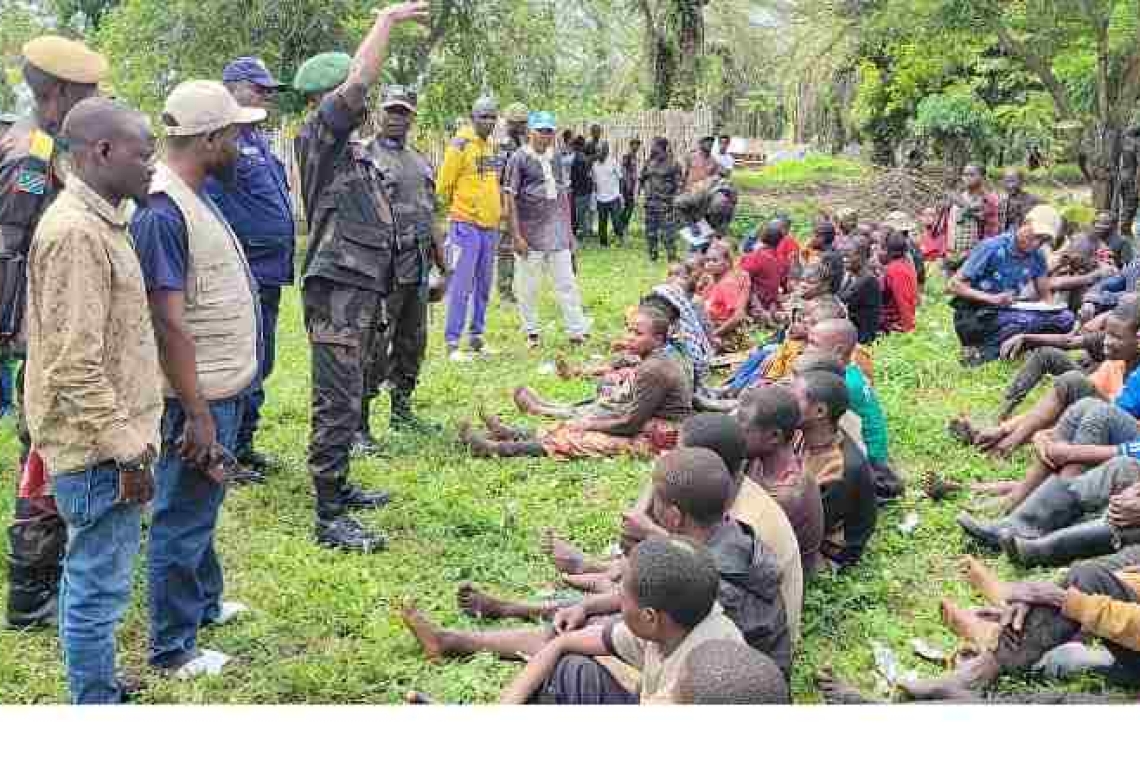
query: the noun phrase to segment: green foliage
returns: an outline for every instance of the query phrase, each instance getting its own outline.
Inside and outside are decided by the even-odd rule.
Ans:
[[[997,136],[997,120],[988,106],[965,87],[957,86],[927,96],[919,102],[912,124],[916,135],[929,141],[939,154],[953,158],[955,165],[963,165],[970,155],[985,155],[990,151]]]
[[[738,170],[733,172],[732,179],[735,185],[744,190],[797,189],[808,189],[816,187],[830,180],[852,178],[864,175],[867,170],[863,164],[843,158],[813,154],[801,161],[791,160],[764,166],[756,170]]]

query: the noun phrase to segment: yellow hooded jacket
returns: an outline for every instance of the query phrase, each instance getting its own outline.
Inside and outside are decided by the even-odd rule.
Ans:
[[[499,179],[502,159],[491,143],[478,137],[472,127],[463,127],[446,149],[443,165],[438,176],[436,191],[440,199],[449,209],[449,218],[453,221],[470,223],[485,229],[498,229],[501,216],[501,200]]]

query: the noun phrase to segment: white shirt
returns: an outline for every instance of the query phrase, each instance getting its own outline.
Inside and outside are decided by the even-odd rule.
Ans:
[[[620,196],[621,169],[613,156],[609,156],[604,163],[595,163],[593,170],[596,200],[600,202],[607,203],[617,200]]]
[[[734,170],[735,160],[733,156],[727,152],[722,153],[713,153],[714,158],[720,166],[729,171]]]

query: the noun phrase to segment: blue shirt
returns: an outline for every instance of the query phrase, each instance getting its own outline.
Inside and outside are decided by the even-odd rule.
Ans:
[[[959,272],[972,288],[991,294],[1009,293],[1017,297],[1025,286],[1036,279],[1046,276],[1048,270],[1045,258],[1038,248],[1026,253],[1018,253],[1015,234],[1011,232],[984,240],[975,247]]]
[[[164,192],[150,195],[147,205],[137,208],[130,226],[148,292],[158,290],[185,291],[188,251],[188,237],[184,217],[172,200]]]
[[[1137,291],[1137,286],[1140,281],[1140,258],[1124,266],[1120,273],[1109,277],[1092,286],[1083,298],[1083,302],[1095,304],[1101,310],[1116,306],[1124,294]]]
[[[243,127],[237,140],[239,154],[233,184],[226,185],[213,178],[206,179],[205,190],[234,230],[243,247],[254,278],[260,286],[280,286],[292,284],[294,274],[293,263],[295,242],[293,215],[288,183],[284,166],[271,149],[264,135],[255,127]]]

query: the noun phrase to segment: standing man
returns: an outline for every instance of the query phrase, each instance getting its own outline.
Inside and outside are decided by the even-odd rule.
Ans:
[[[575,236],[580,242],[592,233],[592,221],[590,211],[594,190],[592,171],[592,160],[586,155],[584,137],[576,136],[573,142],[573,154],[570,170],[570,182],[573,199],[572,214],[572,225]]]
[[[146,204],[136,212],[131,229],[145,277],[162,369],[166,379],[161,451],[156,470],[156,491],[148,545],[148,585],[151,634],[149,662],[153,667],[180,678],[217,673],[231,658],[217,651],[197,649],[197,634],[203,625],[224,624],[246,610],[244,605],[222,602],[223,576],[213,539],[226,490],[223,464],[233,456],[247,392],[258,376],[258,310],[252,277],[238,238],[204,190],[207,176],[229,184],[234,176],[239,155],[237,140],[241,127],[265,120],[265,110],[241,107],[221,82],[199,80],[181,83],[167,96],[162,117],[167,136],[165,158],[157,167]]]
[[[573,269],[571,248],[573,244],[570,226],[569,172],[558,161],[553,148],[555,125],[554,116],[548,112],[535,112],[529,117],[529,145],[513,154],[507,168],[505,189],[512,236],[519,260],[515,280],[515,290],[520,316],[529,347],[536,350],[541,344],[537,304],[537,291],[543,268],[548,270],[553,278],[555,294],[571,344],[577,346],[587,341],[590,324],[582,308],[581,298]]]
[[[639,182],[645,195],[645,233],[649,257],[652,262],[658,261],[658,247],[663,241],[668,261],[677,261],[677,237],[678,225],[674,204],[682,186],[683,170],[672,157],[667,137],[656,137],[651,146],[649,159],[641,173]]]
[[[1120,234],[1132,238],[1134,234],[1134,224],[1140,199],[1137,190],[1137,179],[1138,165],[1137,154],[1140,138],[1140,127],[1131,127],[1124,132],[1121,147],[1119,180],[1120,186],[1119,198],[1120,206]]]
[[[353,132],[366,121],[366,93],[378,81],[392,28],[403,21],[427,21],[429,13],[426,1],[395,4],[382,9],[352,59],[341,53],[324,53],[306,61],[297,72],[293,87],[317,103],[293,143],[300,173],[305,214],[309,226],[308,251],[301,281],[306,325],[312,353],[312,413],[309,466],[316,493],[316,540],[326,547],[368,553],[384,547],[384,536],[370,532],[348,514],[350,510],[382,507],[390,499],[385,492],[367,493],[348,482],[350,452],[354,436],[360,429],[364,395],[364,365],[381,320],[381,299],[394,289],[395,224],[386,181],[369,146],[353,138]]]
[[[510,232],[510,223],[507,217],[507,205],[505,200],[502,204],[502,211],[497,266],[497,280],[500,299],[504,302],[514,302],[513,285],[515,256],[513,242]],[[506,121],[507,139],[500,144],[499,149],[503,170],[500,174],[500,187],[505,185],[505,168],[514,152],[523,147],[527,141],[527,124],[529,112],[524,104],[516,102],[507,107],[504,116]]]
[[[378,393],[381,384],[387,382],[391,401],[390,426],[392,430],[425,433],[440,432],[437,425],[419,418],[413,413],[411,402],[427,346],[427,319],[429,274],[433,263],[448,277],[451,271],[443,251],[442,235],[435,225],[436,187],[433,169],[425,157],[407,144],[407,137],[416,116],[417,94],[409,88],[399,85],[385,87],[381,106],[380,135],[369,145],[369,153],[383,175],[395,225],[395,245],[392,263],[393,283],[384,300],[387,323],[368,356],[365,374],[364,432],[368,433],[370,402]],[[491,274],[488,270],[486,284],[489,290]],[[458,317],[461,329],[464,314]]]
[[[1122,269],[1134,260],[1134,249],[1129,239],[1116,231],[1116,221],[1110,212],[1099,212],[1095,218],[1092,229],[1093,236],[1099,249],[1106,249],[1110,252],[1112,263],[1118,268]]]
[[[955,268],[963,262],[977,244],[999,234],[999,202],[997,196],[986,188],[983,170],[977,165],[968,165],[963,169],[962,180],[963,190],[950,195],[948,200],[953,210],[953,227],[952,250],[947,259],[948,264]]]
[[[468,334],[471,350],[478,355],[485,349],[483,337],[499,234],[502,201],[499,181],[503,157],[489,142],[499,117],[497,103],[492,97],[481,97],[472,108],[472,127],[464,127],[447,147],[437,187],[440,200],[449,210],[450,229],[448,239],[456,260],[447,293],[447,318],[445,338],[450,360],[465,361],[471,359],[458,348],[467,317],[469,301],[474,300]]]
[[[998,233],[1015,231],[1021,227],[1029,211],[1043,201],[1038,197],[1024,191],[1024,176],[1020,169],[1007,169],[1003,175],[1002,183],[1006,192],[1000,197],[998,215]]]
[[[625,229],[622,222],[621,170],[617,162],[610,153],[609,143],[603,142],[598,150],[597,159],[593,166],[593,176],[598,214],[598,232],[600,245],[604,248],[609,246],[608,228],[611,221],[619,245],[624,243]]]
[[[108,61],[80,42],[47,35],[31,40],[23,47],[23,78],[35,100],[33,115],[16,122],[0,141],[0,352],[7,358],[21,358],[25,352],[23,323],[26,292],[26,260],[34,231],[41,217],[63,187],[63,172],[55,138],[66,116],[77,103],[96,94],[98,82],[107,74]],[[57,617],[57,595],[66,530],[50,499],[29,500],[17,497],[9,536],[7,620],[9,627],[55,626]],[[18,424],[21,443],[20,469],[26,459],[30,445],[23,422]]]
[[[46,464],[60,513],[68,528],[59,619],[59,632],[72,702],[82,704],[122,702],[124,694],[115,674],[115,628],[128,607],[140,537],[141,511],[155,495],[151,467],[158,448],[162,399],[159,363],[142,274],[128,233],[127,198],[145,204],[152,171],[155,141],[143,114],[103,98],[89,98],[73,108],[65,119],[62,134],[68,140],[72,171],[64,191],[43,216],[33,239],[28,262],[28,321],[27,417],[33,445]]]
[[[278,315],[282,288],[293,283],[294,219],[285,167],[272,151],[265,133],[256,125],[243,125],[238,136],[239,155],[232,183],[225,185],[213,178],[207,178],[206,191],[233,229],[241,243],[258,289],[261,316],[258,378],[244,407],[235,452],[238,462],[262,478],[267,475],[271,462],[253,446],[265,398],[264,385],[274,369]],[[271,75],[260,59],[242,56],[223,69],[222,80],[241,107],[270,109],[282,85]]]
[[[621,193],[622,199],[621,224],[622,230],[628,230],[638,195],[639,185],[639,168],[641,144],[640,139],[635,138],[630,141],[627,151],[621,158]]]
[[[731,136],[726,134],[719,135],[717,150],[714,154],[714,158],[724,173],[729,174],[735,169],[735,160],[729,149],[731,142]]]

